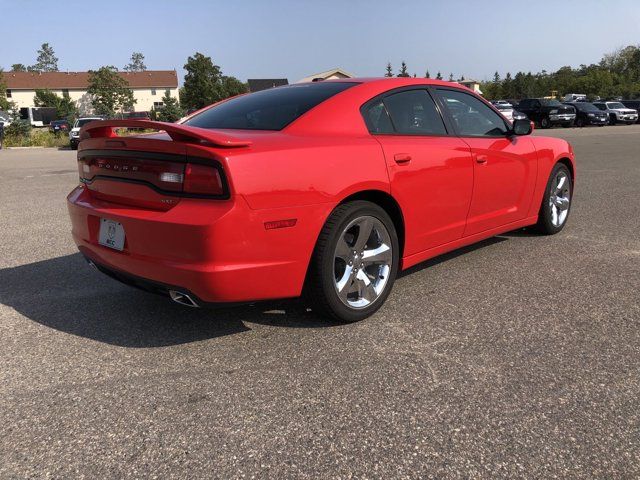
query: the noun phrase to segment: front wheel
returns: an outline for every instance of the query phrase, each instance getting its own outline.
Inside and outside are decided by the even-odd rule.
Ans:
[[[367,318],[380,308],[390,293],[398,270],[399,258],[398,238],[393,222],[386,212],[376,204],[364,201],[355,201],[338,206],[329,217],[320,234],[312,258],[305,288],[305,293],[314,311],[341,322],[354,322]]]
[[[567,221],[570,209],[572,196],[572,182],[570,172],[566,165],[558,162],[553,169],[549,178],[540,209],[538,222],[535,228],[541,233],[549,235],[558,233],[562,230]]]
[[[549,118],[547,117],[543,117],[540,122],[541,128],[548,129],[546,128],[550,128],[551,124]]]

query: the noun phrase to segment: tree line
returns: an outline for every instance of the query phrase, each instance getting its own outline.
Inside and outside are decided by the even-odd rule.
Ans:
[[[503,77],[496,71],[492,80],[480,82],[480,87],[485,97],[490,100],[501,99],[518,99],[536,97],[561,97],[569,93],[580,93],[592,98],[612,98],[621,97],[630,99],[640,97],[640,45],[631,45],[605,54],[598,64],[582,65],[576,68],[565,66],[554,72],[543,70],[539,73],[519,72],[512,75],[509,71]],[[385,77],[409,77],[408,68],[404,60],[395,76],[391,62],[387,63]],[[450,73],[448,79],[454,82],[454,74]],[[435,78],[442,80],[442,75],[439,71]],[[429,70],[423,77],[431,78]],[[465,80],[462,76],[459,81]]]
[[[229,97],[248,92],[248,86],[233,76],[224,75],[220,66],[216,65],[209,56],[197,52],[188,58],[184,68],[187,72],[184,79],[183,87],[179,89],[179,98],[171,96],[168,89],[162,98],[163,106],[150,112],[152,118],[162,121],[172,122],[178,120],[188,111],[198,109]],[[89,83],[87,92],[90,96],[92,106],[96,114],[112,118],[133,109],[136,102],[128,81],[118,74],[118,67],[110,65],[89,71]],[[56,108],[58,118],[71,120],[78,116],[77,106],[66,92],[61,96],[49,90],[35,90],[34,106]],[[38,51],[36,63],[30,66],[22,64],[13,64],[10,70],[16,72],[58,72],[58,59],[55,55],[54,49],[45,42]],[[145,58],[141,52],[133,52],[129,62],[122,69],[128,72],[137,72],[146,71]],[[0,110],[10,111],[17,117],[16,105],[6,98],[6,87],[0,70]]]

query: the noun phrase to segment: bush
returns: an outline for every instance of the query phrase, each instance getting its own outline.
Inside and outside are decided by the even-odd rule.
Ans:
[[[27,121],[21,120],[14,120],[9,126],[5,127],[4,132],[6,138],[10,136],[15,137],[28,137],[30,134],[32,129],[31,125]]]
[[[7,133],[3,143],[3,147],[62,147],[69,146],[69,138],[65,135],[57,136],[45,129],[33,129],[29,126],[30,131],[27,135],[21,134],[17,134],[13,132]],[[11,128],[15,123],[15,122],[10,125]],[[9,126],[5,131],[9,130]]]

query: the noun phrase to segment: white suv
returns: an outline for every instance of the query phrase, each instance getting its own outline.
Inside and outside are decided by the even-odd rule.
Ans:
[[[604,102],[601,101],[592,103],[602,111],[606,111],[609,115],[610,123],[614,125],[617,123],[625,123],[628,125],[635,123],[638,119],[638,111],[625,107],[621,102],[613,101]]]
[[[75,121],[73,127],[69,133],[70,146],[74,150],[78,149],[79,139],[79,134],[81,127],[90,122],[104,119],[100,117],[81,117]]]

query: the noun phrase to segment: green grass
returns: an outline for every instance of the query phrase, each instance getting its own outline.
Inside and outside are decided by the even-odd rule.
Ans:
[[[56,135],[48,131],[48,129],[32,129],[29,136],[5,136],[3,143],[3,147],[62,147],[69,146],[69,141],[68,134],[64,133]]]

